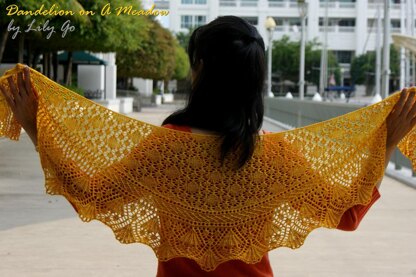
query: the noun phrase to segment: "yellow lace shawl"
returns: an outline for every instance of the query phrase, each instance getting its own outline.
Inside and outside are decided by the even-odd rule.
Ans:
[[[66,196],[83,221],[99,220],[112,229],[120,243],[144,243],[152,248],[159,260],[165,261],[175,257],[186,257],[194,260],[205,270],[213,270],[222,262],[238,259],[248,263],[258,262],[266,252],[279,247],[299,248],[312,230],[319,227],[336,228],[344,212],[356,204],[369,204],[375,184],[383,177],[384,171],[386,128],[385,119],[399,98],[399,93],[395,93],[381,102],[323,122],[288,131],[262,135],[252,160],[240,171],[232,170],[236,157],[231,155],[223,168],[219,163],[218,136],[189,133],[155,126],[112,111],[69,90],[31,69],[32,80],[39,94],[39,105],[37,117],[39,155],[45,178],[46,193]],[[0,93],[0,135],[18,141],[21,128]],[[400,151],[411,160],[414,168],[416,164],[416,128],[398,144]],[[0,78],[2,85],[8,86],[6,78],[22,71],[23,65],[19,64]]]

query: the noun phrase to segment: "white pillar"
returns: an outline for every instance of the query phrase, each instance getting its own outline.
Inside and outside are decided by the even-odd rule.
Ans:
[[[153,81],[152,79],[134,78],[133,79],[133,86],[137,88],[139,91],[140,95],[147,96],[151,96],[153,92]]]
[[[325,0],[325,5],[324,9],[325,9],[324,15],[325,13],[324,20],[324,25],[323,23],[324,31],[322,45],[321,57],[320,68],[320,78],[319,93],[324,96],[324,99],[326,99],[325,94],[326,96],[325,89],[328,80],[327,73],[328,75],[327,66],[328,61],[327,58],[328,36],[328,31],[329,21],[328,17],[329,1]]]
[[[178,12],[178,6],[181,0],[170,0],[169,7],[169,15],[170,13],[169,20],[169,25],[172,31],[177,32],[180,30],[180,23],[181,18],[179,13]]]
[[[142,1],[142,5],[143,9],[147,10],[148,9],[154,4],[154,1],[150,0],[142,0],[141,3]],[[159,8],[157,7],[155,6],[155,8]]]
[[[268,47],[268,43],[269,43],[267,31],[265,29],[265,24],[267,16],[269,16],[268,9],[268,1],[266,0],[259,0],[258,3],[258,19],[257,30],[263,39],[265,46],[266,50]]]
[[[308,4],[304,2],[304,6],[300,12],[301,22],[301,33],[300,58],[300,62],[299,83],[299,96],[300,100],[304,100],[304,86],[305,82],[304,78],[305,68],[305,41],[306,23],[306,19]]]
[[[405,57],[406,61],[405,70],[405,86],[409,86],[414,85],[415,81],[414,75],[414,64],[412,61],[413,57],[412,53],[408,50],[406,50],[407,55]],[[414,34],[414,0],[407,0],[406,3],[406,8],[407,12],[406,17],[406,34],[409,35],[413,36]],[[412,72],[413,74],[411,74],[411,69],[412,67]]]
[[[389,94],[389,88],[390,66],[390,4],[391,6],[390,0],[384,0],[384,35],[383,40],[384,38],[383,47],[383,59],[382,82],[382,87],[381,91],[383,99],[387,97]]]
[[[117,73],[117,67],[115,63],[115,53],[108,53],[103,56],[108,59],[106,59],[108,64],[105,68],[105,95],[106,95],[105,99],[116,99],[116,93]]]
[[[268,80],[267,85],[268,85],[267,89],[267,93],[269,97],[272,95],[272,83],[271,85],[272,79],[271,77],[272,73],[272,47],[273,35],[272,37],[273,31],[271,31],[271,33],[268,41],[269,41],[267,50],[268,58],[267,65],[268,63],[268,74],[267,72]]]
[[[381,74],[381,32],[382,28],[381,19],[381,3],[378,3],[377,12],[377,21],[376,46],[376,62],[375,83],[375,95],[378,95],[378,98],[382,97],[381,96],[381,78],[380,80]]]
[[[98,90],[103,91],[105,90],[105,77],[104,79],[105,73],[105,66],[103,65],[78,65],[77,69],[78,71],[77,78],[78,78],[77,82],[79,87],[85,90],[92,91],[94,92]]]
[[[365,43],[366,45],[367,33],[367,17],[368,9],[367,11],[368,6],[367,1],[356,1],[356,24],[355,29],[356,45],[355,47],[356,55],[360,55],[365,53],[367,49],[364,49]]]
[[[95,56],[107,62],[107,64],[104,69],[104,72],[102,73],[104,76],[105,87],[104,92],[104,99],[107,100],[116,99],[116,84],[117,74],[116,57],[115,52],[111,52],[113,53],[94,53]]]
[[[219,14],[219,0],[209,0],[207,1],[208,9],[207,23],[217,18]]]
[[[406,71],[405,64],[405,49],[404,47],[400,47],[400,81],[399,83],[400,89],[404,87],[405,87],[405,75]],[[405,34],[406,32],[406,25],[405,27],[406,21],[405,23],[406,15],[406,7],[403,2],[402,4],[401,2],[400,7],[401,11],[400,9],[401,14],[400,19],[400,26],[401,34]]]
[[[320,3],[319,0],[309,0],[307,15],[307,32],[306,41],[309,41],[316,37],[319,37],[319,7]]]

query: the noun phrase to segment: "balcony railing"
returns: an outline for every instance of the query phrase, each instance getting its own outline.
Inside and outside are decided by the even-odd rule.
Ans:
[[[390,30],[391,33],[401,33],[401,28],[399,27],[391,27]],[[377,33],[377,27],[374,27],[368,26],[368,28],[367,28],[369,33]],[[384,30],[383,26],[381,29],[381,33],[383,33],[383,28]]]
[[[268,3],[268,7],[290,8],[297,8],[299,4],[295,1],[282,0],[280,1],[269,0]],[[328,2],[328,7],[331,8],[348,8],[352,9],[355,8],[356,3],[354,2]],[[320,7],[324,9],[326,5],[325,2],[320,2]]]
[[[167,0],[156,0],[154,1],[155,7],[155,8],[160,9],[169,9],[169,1]]]
[[[328,27],[327,31],[330,32],[348,33],[352,33],[355,32],[356,27],[354,26],[341,26],[336,25],[332,26],[328,26],[327,29]],[[325,31],[325,27],[324,26],[320,26],[319,29],[320,32],[324,32]]]
[[[289,2],[287,1],[268,1],[268,6],[271,7],[287,7]]]
[[[300,5],[296,2],[290,1],[289,3],[289,7],[292,8],[296,8]]]
[[[328,6],[328,8],[335,8],[336,6],[336,2],[330,2],[326,3],[324,2],[320,2],[320,8],[325,8],[327,4]]]
[[[351,9],[355,8],[356,4],[355,2],[341,2],[338,1],[334,2],[328,2],[328,8],[336,8],[334,9],[341,8],[347,8]],[[320,2],[320,8],[324,8],[326,7],[326,3],[324,2]]]
[[[336,26],[334,27],[338,27],[338,31],[341,32],[355,32],[355,26]]]
[[[327,28],[327,32],[335,32],[336,30],[336,26],[328,26]],[[320,26],[319,29],[320,32],[325,32],[325,28],[324,26]]]
[[[368,7],[370,9],[377,9],[378,5],[381,5],[382,10],[383,9],[383,5],[382,3],[374,2],[370,2],[369,0]],[[400,5],[402,4],[398,3],[400,4],[394,3],[393,3],[390,5],[391,9],[400,9]]]
[[[222,7],[257,7],[258,3],[258,1],[256,0],[245,0],[247,1],[241,0],[220,0],[218,4]]]
[[[298,26],[296,27],[297,31],[295,31],[295,28],[293,26],[289,25],[279,25],[275,27],[275,32],[282,33],[300,33],[302,31],[302,27],[300,26]]]
[[[339,3],[339,7],[342,8],[355,8],[356,3],[354,2],[337,2]]]

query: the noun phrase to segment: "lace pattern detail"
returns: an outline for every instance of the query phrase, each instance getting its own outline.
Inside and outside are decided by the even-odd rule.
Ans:
[[[344,212],[356,204],[369,204],[375,184],[384,176],[386,130],[385,119],[398,99],[400,93],[395,93],[381,102],[326,121],[284,132],[260,135],[260,141],[251,160],[239,171],[232,169],[237,157],[231,154],[222,168],[219,159],[219,136],[177,131],[148,124],[114,112],[59,85],[31,68],[32,81],[39,94],[39,104],[37,117],[38,137],[38,148],[45,179],[46,193],[54,195],[63,195],[73,206],[83,221],[99,220],[112,229],[117,240],[123,243],[144,243],[153,249],[159,260],[165,261],[175,257],[186,257],[194,260],[206,271],[214,270],[221,262],[238,259],[248,263],[258,263],[266,252],[279,247],[300,248],[311,231],[319,227],[336,228]],[[0,135],[15,140],[19,140],[20,126],[0,94]],[[412,130],[399,144],[400,151],[410,159],[416,169],[415,141],[416,131]],[[6,76],[14,76],[24,68],[19,64],[4,74],[0,81],[7,88]]]

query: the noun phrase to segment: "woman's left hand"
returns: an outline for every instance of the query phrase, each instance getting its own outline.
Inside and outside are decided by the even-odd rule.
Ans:
[[[38,106],[38,94],[33,85],[30,78],[30,72],[29,67],[24,67],[24,78],[22,72],[19,72],[17,76],[17,87],[12,77],[9,77],[8,80],[10,90],[8,91],[5,87],[0,84],[0,90],[5,98],[13,113],[16,119],[23,128],[30,134],[36,134],[37,130],[36,123],[36,118]]]

